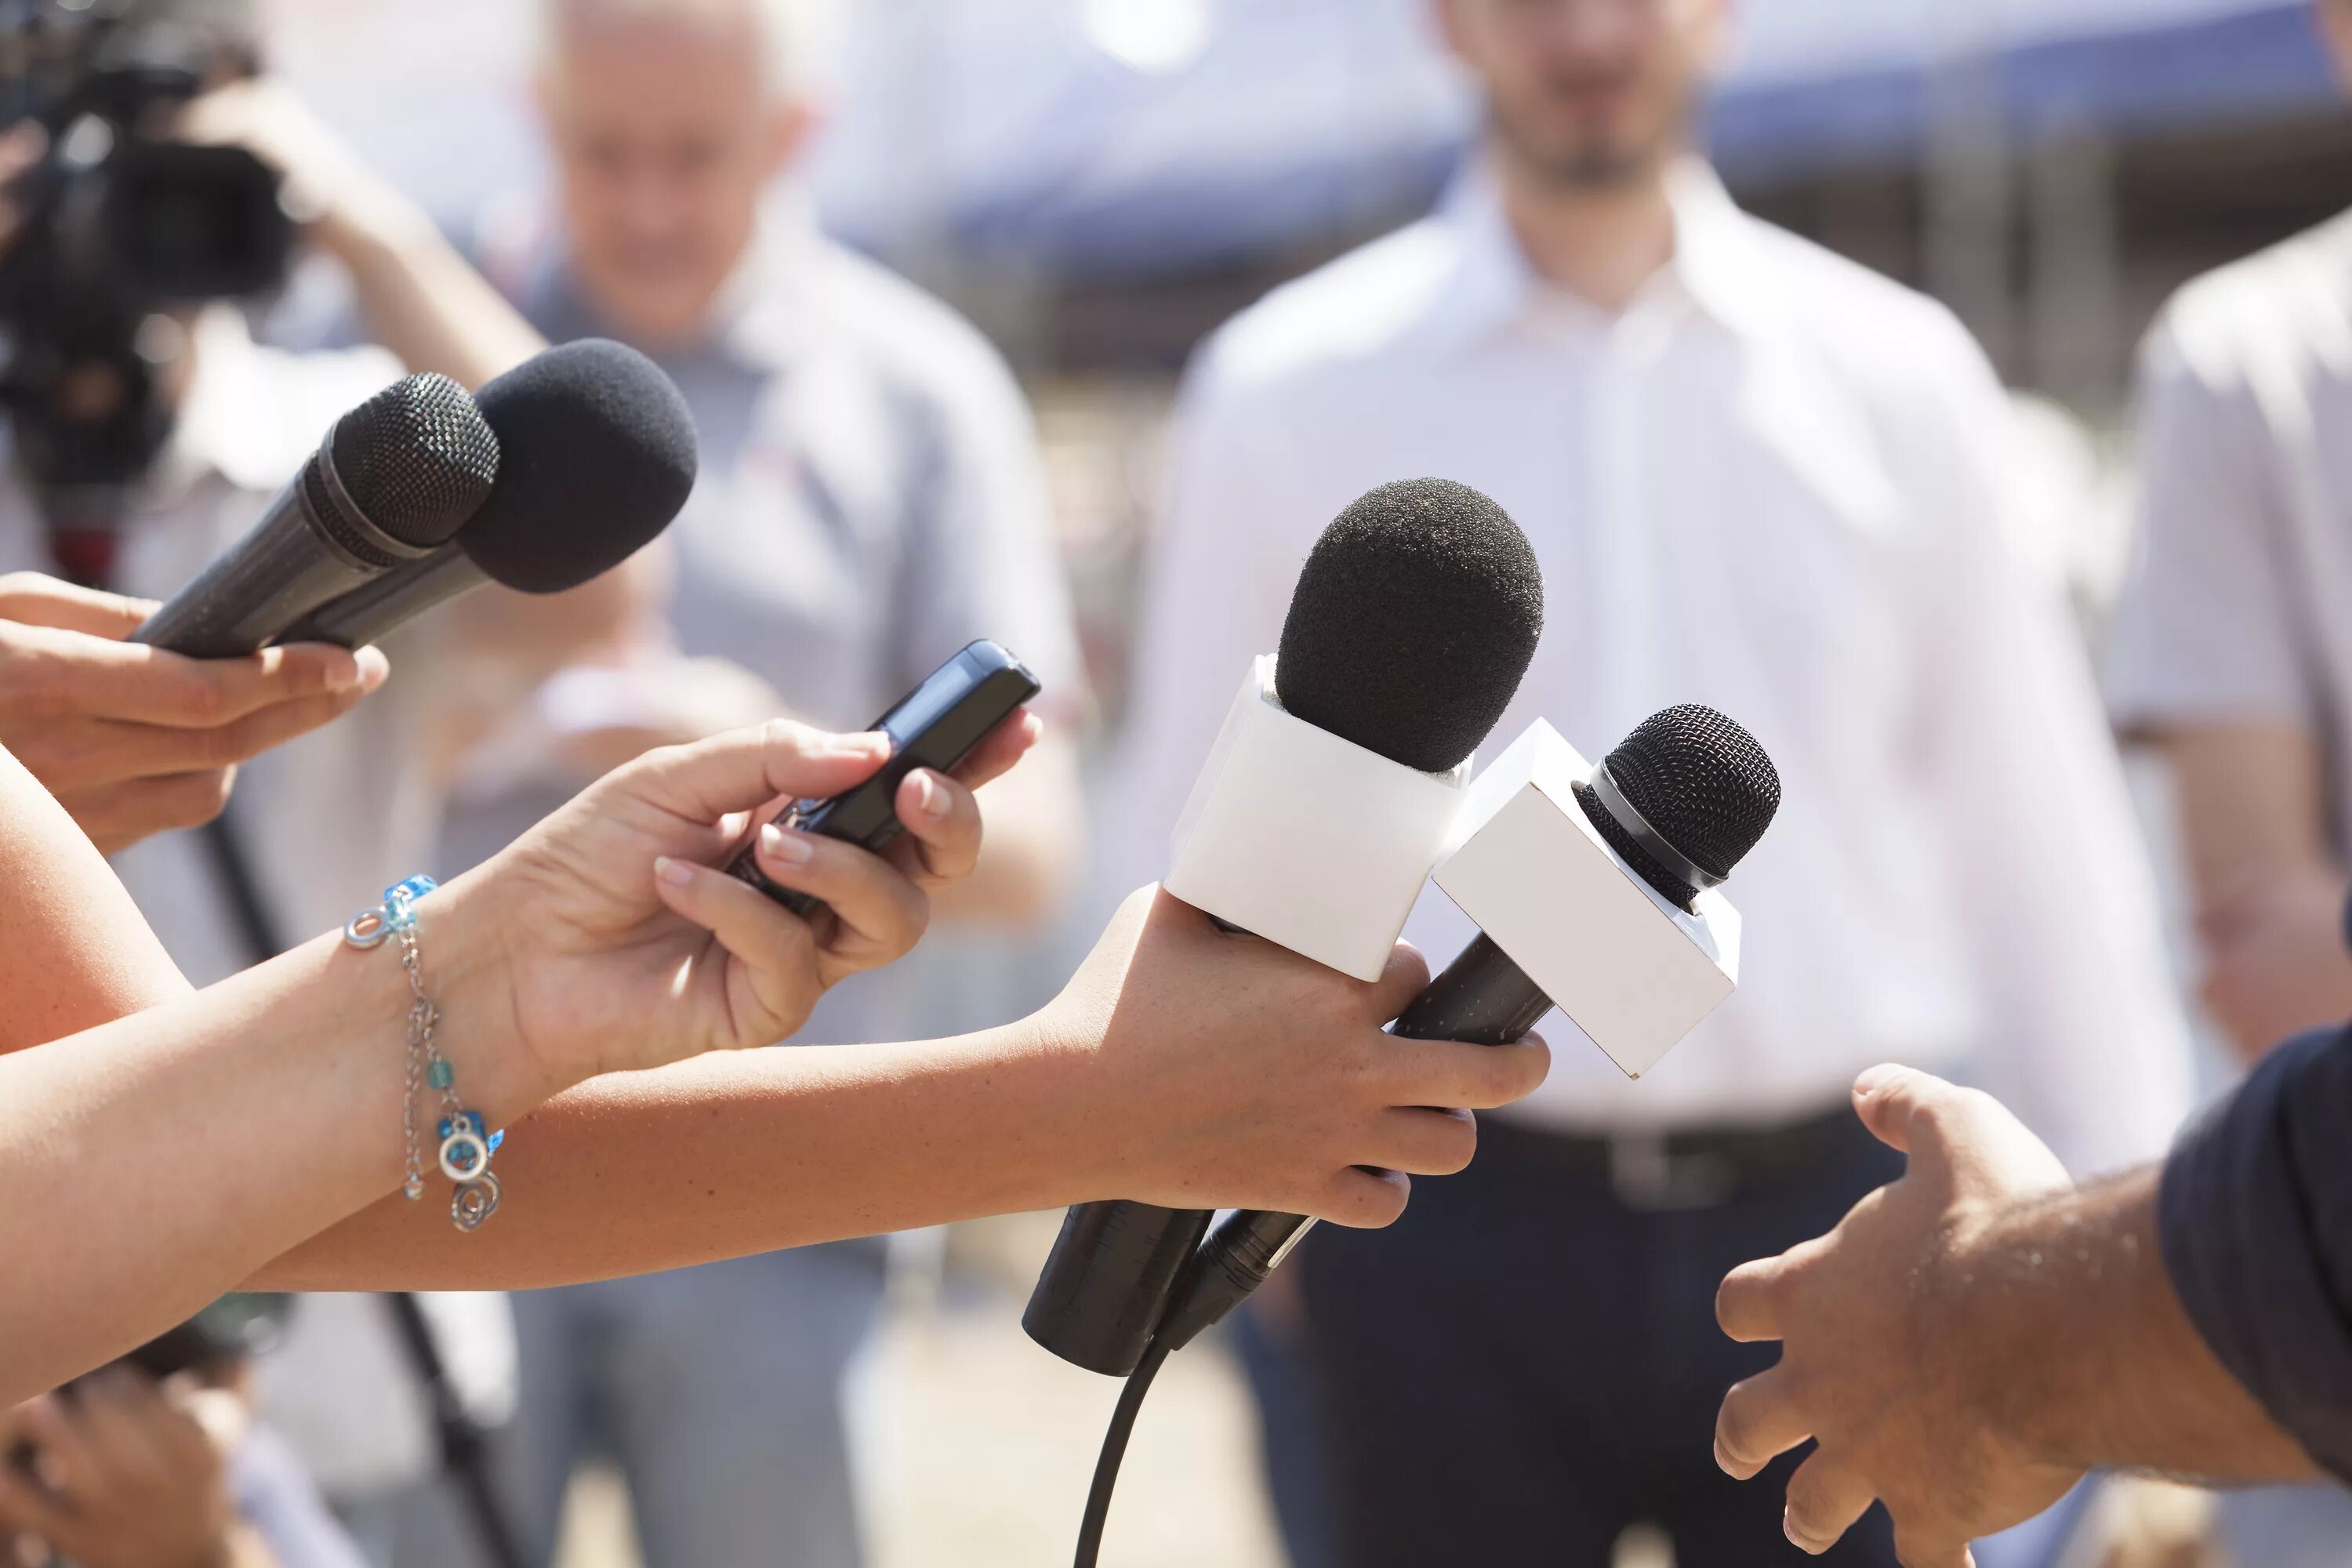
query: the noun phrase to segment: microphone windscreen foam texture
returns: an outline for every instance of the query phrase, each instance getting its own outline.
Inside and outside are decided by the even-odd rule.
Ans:
[[[1468,758],[1498,721],[1528,667],[1542,628],[1544,595],[1540,571],[1526,537],[1501,507],[1469,486],[1424,478],[1381,486],[1353,502],[1324,531],[1304,564],[1281,636],[1276,671],[1277,697],[1291,715],[1401,763],[1425,772],[1444,773]]]
[[[412,547],[428,549],[445,542],[470,519],[490,493],[500,470],[500,444],[472,397],[453,380],[436,374],[409,375],[343,415],[330,435],[330,451],[336,476],[363,517],[384,533]]]
[[[695,483],[698,454],[694,423],[681,394],[667,375],[642,353],[609,340],[585,339],[546,351],[483,386],[476,398],[501,445],[499,483],[458,544],[492,580],[525,593],[553,593],[579,585],[618,564],[660,533],[682,508]]]
[[[1762,837],[1776,814],[1782,792],[1777,770],[1758,741],[1737,721],[1705,705],[1684,703],[1647,718],[1605,759],[1609,771],[1628,804],[1667,842],[1690,861],[1717,877],[1727,877]],[[1611,847],[1664,896],[1688,908],[1696,892],[1650,857],[1609,814],[1589,786],[1578,785],[1577,797]]]

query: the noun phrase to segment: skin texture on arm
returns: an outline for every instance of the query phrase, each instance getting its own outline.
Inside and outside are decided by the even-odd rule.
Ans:
[[[1820,1446],[1790,1479],[1786,1531],[1805,1551],[1824,1552],[1877,1500],[1888,1507],[1905,1568],[1957,1568],[1972,1561],[1968,1543],[2042,1512],[2094,1466],[2140,1468],[2216,1480],[2304,1480],[2321,1472],[2212,1355],[2181,1309],[2158,1247],[2153,1169],[2074,1190],[2052,1152],[1990,1098],[1907,1069],[1881,1067],[1856,1082],[1855,1108],[1876,1136],[1910,1155],[1906,1176],[1863,1200],[1830,1235],[1733,1272],[1718,1294],[1718,1320],[1735,1340],[1783,1342],[1782,1361],[1727,1394],[1715,1436],[1718,1464],[1741,1479],[1811,1437]]]
[[[2347,872],[2327,841],[2325,772],[2316,740],[2306,729],[2282,721],[2228,723],[2167,723],[2142,731],[2168,762],[2178,798],[2178,815],[2197,900],[2198,929],[2204,963],[2200,994],[2242,1057],[2251,1061],[2294,1033],[2352,1016],[2352,958],[2344,942]]]
[[[1349,981],[1254,938],[1227,934],[1181,902],[1149,890],[1131,899],[1058,1001],[1020,1026],[917,1047],[782,1047],[602,1080],[559,1098],[516,1129],[500,1156],[517,1223],[462,1237],[389,1202],[322,1236],[257,1276],[257,1289],[532,1288],[1117,1195],[1177,1206],[1268,1206],[1276,1191],[1292,1194],[1288,1208],[1357,1225],[1385,1225],[1401,1213],[1410,1184],[1398,1173],[1452,1173],[1475,1149],[1470,1119],[1419,1105],[1489,1109],[1530,1092],[1549,1063],[1541,1043],[1482,1058],[1475,1047],[1395,1040],[1380,1029],[1425,984],[1426,965],[1404,948],[1378,984]],[[1270,1159],[1235,1160],[1240,1147],[1279,1151]],[[1271,1020],[1291,1020],[1285,1039],[1269,1032]]]

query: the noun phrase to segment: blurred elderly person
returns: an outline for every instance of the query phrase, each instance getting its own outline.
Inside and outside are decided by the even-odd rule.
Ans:
[[[1154,861],[1248,658],[1274,647],[1299,560],[1327,520],[1377,482],[1436,473],[1487,490],[1524,526],[1546,568],[1545,639],[1496,745],[1539,714],[1595,756],[1656,709],[1698,700],[1739,718],[1776,759],[1787,789],[1777,822],[1729,889],[1747,920],[1741,989],[1645,1079],[1630,1083],[1597,1051],[1560,1044],[1551,1081],[1517,1114],[1481,1119],[1482,1152],[1467,1173],[1423,1186],[1402,1224],[1378,1237],[1317,1231],[1294,1263],[1305,1352],[1331,1455],[1338,1560],[1355,1568],[1452,1563],[1604,1564],[1627,1527],[1654,1522],[1689,1564],[1801,1562],[1770,1493],[1745,1492],[1716,1470],[1706,1436],[1724,1390],[1770,1357],[1717,1333],[1711,1301],[1721,1267],[1816,1234],[1901,1168],[1847,1107],[1853,1075],[1882,1058],[1936,1064],[2000,1090],[2078,1172],[2111,1169],[2158,1153],[2189,1104],[2187,1043],[2160,937],[2153,879],[2059,582],[2029,565],[2027,505],[2007,486],[2012,413],[1985,356],[1947,310],[1740,211],[1694,150],[1693,114],[1729,22],[1729,0],[1437,0],[1436,21],[1483,90],[1486,134],[1441,211],[1278,290],[1219,332],[1190,373],[1140,661],[1131,786],[1155,808],[1124,840]],[[1407,931],[1441,965],[1469,935],[1457,911],[1428,897]],[[1895,1562],[1883,1514],[1832,1552],[1852,1564]]]
[[[665,623],[615,667],[568,673],[545,692],[542,731],[482,758],[485,802],[463,831],[468,851],[485,852],[531,816],[549,756],[590,770],[645,745],[779,711],[843,730],[866,725],[969,640],[987,636],[1014,649],[1042,678],[1047,718],[1072,714],[1081,674],[1031,417],[1015,381],[985,340],[941,303],[818,233],[793,175],[820,121],[824,12],[800,0],[548,0],[538,94],[558,183],[553,202],[484,226],[483,265],[551,340],[611,335],[650,353],[683,389],[702,437],[699,486],[669,535],[677,576]],[[525,1535],[541,1556],[551,1549],[567,1477],[585,1452],[611,1456],[627,1478],[644,1557],[653,1564],[854,1565],[861,1557],[841,1402],[845,1370],[877,1318],[886,1279],[884,1243],[869,1239],[520,1298],[523,1401],[513,1447]],[[1072,747],[1053,738],[988,796],[989,850],[974,878],[938,905],[941,921],[1003,932],[1045,913],[1073,864],[1082,834]],[[890,986],[845,985],[816,1011],[804,1037],[841,1043],[974,1023],[1004,994],[967,945],[960,971],[927,952],[894,970]]]
[[[2140,555],[2118,611],[2107,669],[2110,705],[2126,739],[2149,743],[2168,765],[2195,900],[2203,1001],[2232,1047],[2250,1062],[2296,1033],[2352,1016],[2352,952],[2345,925],[2352,837],[2352,480],[2339,432],[2352,428],[2352,372],[2341,349],[2352,314],[2352,213],[2189,284],[2165,310],[2143,349],[2140,385]],[[2287,1568],[2336,1568],[2352,1561],[2352,1501],[2330,1490],[2232,1495],[2221,1503],[2221,1531],[2244,1561]],[[2315,10],[2341,76],[2352,70],[2352,0],[2320,0]]]

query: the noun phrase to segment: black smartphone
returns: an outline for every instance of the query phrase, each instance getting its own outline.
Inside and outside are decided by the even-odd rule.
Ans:
[[[868,727],[889,736],[892,755],[872,777],[836,797],[796,801],[779,820],[784,826],[851,843],[876,853],[887,847],[904,829],[894,810],[897,790],[909,772],[920,767],[945,773],[956,768],[987,736],[1043,689],[1034,676],[1010,650],[984,638],[968,645]],[[759,869],[753,850],[748,846],[728,870],[797,914],[806,916],[823,905],[814,896],[777,886]]]

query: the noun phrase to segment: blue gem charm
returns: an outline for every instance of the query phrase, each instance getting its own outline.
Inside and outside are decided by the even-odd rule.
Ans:
[[[454,1068],[446,1059],[436,1058],[427,1069],[427,1081],[434,1089],[442,1090],[449,1089],[454,1079]]]

